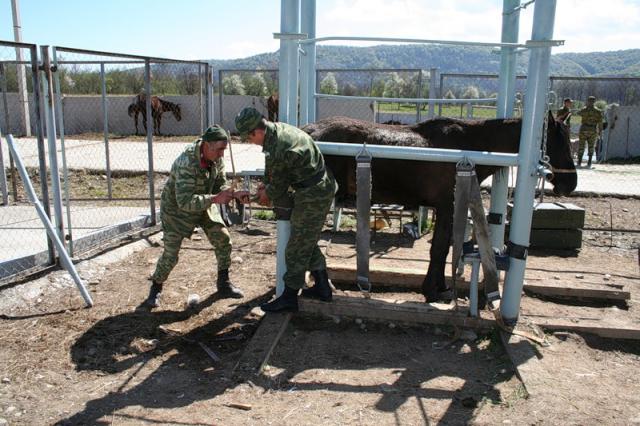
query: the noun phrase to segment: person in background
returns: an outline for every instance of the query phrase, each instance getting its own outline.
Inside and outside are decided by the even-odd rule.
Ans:
[[[556,116],[556,120],[562,122],[570,128],[570,122],[572,113],[571,110],[573,102],[571,98],[565,98],[563,102],[563,107],[557,111]]]
[[[255,108],[244,108],[235,118],[235,125],[242,139],[262,147],[265,157],[265,182],[257,191],[258,204],[279,206],[290,212],[291,231],[285,252],[286,266],[287,270],[283,278],[285,286],[283,293],[276,299],[261,306],[262,310],[269,312],[294,312],[298,310],[298,293],[305,283],[305,273],[310,270],[315,282],[313,288],[302,290],[302,296],[327,301],[332,301],[332,292],[329,282],[325,259],[318,246],[319,238],[337,188],[336,182],[330,170],[326,168],[323,156],[312,138],[306,133],[294,126],[284,123],[267,121]]]
[[[578,159],[578,166],[581,166],[582,159],[586,144],[588,148],[588,158],[587,167],[591,167],[592,163],[592,158],[594,153],[596,140],[597,140],[603,129],[603,115],[602,111],[596,108],[595,105],[596,98],[593,96],[589,96],[585,107],[581,109],[578,113],[582,120],[579,132]]]
[[[140,308],[152,309],[158,306],[163,284],[177,263],[182,240],[190,237],[196,226],[201,227],[214,248],[217,264],[217,292],[220,297],[243,298],[243,292],[232,284],[229,277],[232,246],[229,232],[221,216],[218,204],[227,204],[235,197],[241,202],[247,202],[250,194],[246,191],[233,191],[227,184],[224,167],[224,152],[228,145],[229,135],[223,128],[215,125],[208,128],[200,138],[187,147],[173,163],[169,178],[162,192],[160,217],[162,222],[164,249],[151,278],[151,287],[147,299],[141,304]]]

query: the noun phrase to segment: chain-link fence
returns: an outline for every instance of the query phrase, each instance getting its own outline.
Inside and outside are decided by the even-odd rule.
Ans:
[[[38,165],[52,170],[41,183],[45,189],[49,179],[52,190],[42,199],[56,207],[56,199],[62,207],[55,215],[71,255],[77,255],[125,233],[142,229],[156,223],[157,202],[173,161],[213,120],[211,73],[209,65],[203,62],[181,61],[60,47],[40,49],[40,60],[44,71],[33,73],[43,84],[27,82],[25,91],[29,101],[20,99],[19,64],[29,64],[29,54],[34,58],[34,70],[38,70],[38,57],[34,45],[24,60],[20,60],[12,43],[0,44],[3,127],[15,136],[15,143],[35,184],[41,180]],[[10,175],[3,187],[3,202],[8,208],[0,210],[1,240],[8,246],[0,259],[0,264],[7,265],[0,273],[0,279],[26,267],[14,261],[24,253],[39,253],[40,264],[50,263],[55,259],[47,244],[46,235],[33,207],[26,202],[19,180],[13,170],[7,149],[3,145],[3,175]],[[32,88],[44,87],[41,120],[37,113]],[[15,234],[18,228],[24,232],[29,226],[36,237]],[[56,155],[48,156],[46,145],[55,146]],[[36,132],[46,127],[47,143]],[[25,120],[22,110],[30,112]]]
[[[41,96],[38,69],[37,49],[35,45],[0,41],[0,192],[1,196],[0,215],[0,278],[49,264],[54,260],[54,254],[52,246],[34,208],[30,203],[25,192],[25,186],[15,166],[15,162],[6,143],[5,135],[10,134],[24,136],[27,141],[19,147],[19,154],[29,162],[28,172],[38,196],[42,202],[45,213],[49,214],[49,193],[43,136],[41,122]]]

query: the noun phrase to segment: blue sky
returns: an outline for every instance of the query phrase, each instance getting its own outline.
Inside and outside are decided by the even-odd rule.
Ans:
[[[280,0],[19,0],[23,42],[181,59],[231,59],[277,50],[279,44],[272,36],[280,28]],[[431,39],[500,41],[502,0],[317,0],[317,35],[404,37]],[[565,39],[565,46],[553,49],[553,53],[601,51],[640,48],[640,0],[558,0],[554,39]],[[0,0],[0,40],[14,40],[10,0]],[[533,8],[532,4],[522,13],[520,41],[530,39]]]

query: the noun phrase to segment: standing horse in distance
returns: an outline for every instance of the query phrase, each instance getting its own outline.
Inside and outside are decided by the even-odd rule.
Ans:
[[[181,121],[182,117],[180,104],[170,102],[162,99],[157,96],[151,96],[151,107],[152,113],[154,134],[160,136],[161,136],[161,126],[162,114],[165,112],[171,112],[177,121]],[[138,135],[138,115],[142,114],[143,120],[143,124],[146,134],[147,128],[146,101],[146,94],[138,94],[128,108],[128,115],[134,118],[135,128],[135,134]]]
[[[279,105],[279,95],[276,93],[269,96],[267,100],[267,104],[268,120],[272,122],[278,121]]]
[[[408,146],[511,153],[518,153],[522,123],[522,119],[496,119],[477,121],[468,121],[446,118],[438,118],[411,125],[384,125],[341,117],[334,117],[310,124],[302,128],[315,140],[358,144]],[[435,227],[432,241],[428,271],[422,285],[422,291],[428,303],[443,300],[448,289],[445,279],[445,269],[452,233],[456,167],[455,163],[430,162],[373,158],[372,163],[372,203],[401,204],[413,208],[420,206],[430,206],[436,209]],[[577,175],[571,154],[568,128],[549,115],[546,139],[546,153],[549,157],[553,175],[550,181],[554,186],[554,193],[568,196],[577,186]],[[332,171],[339,185],[337,200],[356,197],[356,165],[354,157],[328,156],[324,157],[327,165]],[[497,171],[500,167],[479,165],[476,169],[478,181],[482,181]]]

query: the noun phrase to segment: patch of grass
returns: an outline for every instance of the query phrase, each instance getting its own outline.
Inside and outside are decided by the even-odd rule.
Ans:
[[[271,210],[258,210],[253,213],[253,218],[259,220],[273,220],[275,219],[275,215],[273,211]]]
[[[349,215],[342,215],[340,223],[340,227],[343,228],[352,228],[356,227],[357,223],[356,219],[353,216]]]
[[[508,408],[513,407],[517,402],[528,398],[529,395],[523,383],[518,383],[512,393],[502,400],[503,405]]]

